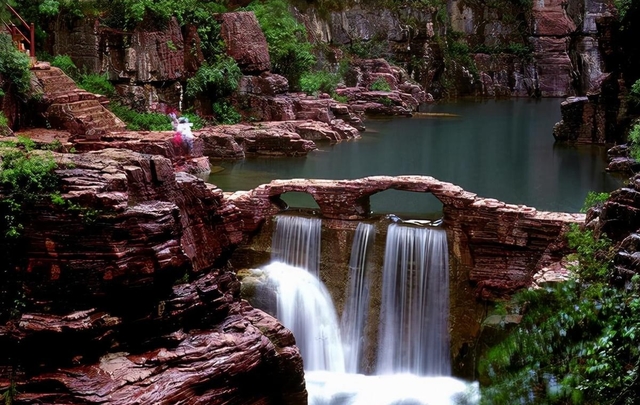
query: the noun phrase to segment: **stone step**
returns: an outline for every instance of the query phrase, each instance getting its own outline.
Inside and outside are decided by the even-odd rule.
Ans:
[[[78,91],[76,92],[57,93],[51,94],[46,94],[45,97],[54,103],[65,104],[71,103],[84,100],[98,100],[94,94],[83,91]]]
[[[100,102],[96,99],[88,99],[69,103],[58,103],[54,104],[49,108],[62,108],[63,110],[71,112],[77,114],[85,114],[95,112],[100,112],[104,110],[104,108]]]
[[[61,69],[53,67],[50,68],[45,70],[34,70],[36,77],[41,80],[45,80],[52,77],[61,77],[63,76],[67,77]]]

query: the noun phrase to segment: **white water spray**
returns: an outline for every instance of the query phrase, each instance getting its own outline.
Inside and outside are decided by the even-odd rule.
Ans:
[[[285,263],[297,267],[305,269],[318,277],[319,273],[321,226],[321,220],[314,218],[308,218],[292,216],[275,216],[276,225],[272,239],[272,246],[271,261]]]
[[[365,334],[365,322],[368,315],[370,280],[367,270],[367,262],[368,254],[372,246],[375,233],[374,225],[359,223],[356,230],[352,247],[349,265],[349,280],[345,304],[341,320],[341,331],[347,372],[356,373],[360,371],[362,352],[364,348]]]
[[[274,283],[277,291],[277,317],[294,335],[303,359],[305,371],[322,370],[337,372],[344,372],[344,358],[336,313],[330,296],[326,288],[314,275],[303,269],[274,261],[263,269],[271,282]]]
[[[377,371],[378,374],[409,373],[424,376],[447,376],[451,374],[448,325],[449,281],[448,251],[445,230],[433,228],[419,228],[391,224],[388,228],[384,264],[383,285]]]

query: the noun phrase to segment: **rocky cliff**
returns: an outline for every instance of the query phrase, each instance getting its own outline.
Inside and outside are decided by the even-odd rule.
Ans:
[[[171,160],[157,155],[146,155],[124,150],[108,149],[76,155],[56,155],[62,196],[80,209],[75,210],[43,200],[34,206],[26,206],[21,240],[2,239],[3,258],[16,266],[3,271],[2,302],[13,308],[3,308],[0,329],[0,392],[14,384],[18,390],[13,403],[50,403],[171,404],[179,402],[198,404],[254,403],[299,404],[306,402],[302,361],[292,335],[276,320],[239,300],[239,283],[225,263],[232,249],[243,239],[240,210],[223,197],[222,191],[188,174],[175,172]]]
[[[605,0],[586,1],[574,0],[568,1],[550,0],[530,2],[449,0],[445,2],[430,2],[428,6],[410,2],[394,9],[376,4],[360,3],[343,6],[342,11],[328,11],[314,6],[299,11],[298,18],[303,21],[313,40],[337,47],[351,48],[365,46],[368,52],[376,52],[400,62],[427,91],[440,96],[444,90],[450,94],[488,96],[532,96],[555,97],[582,94],[601,80],[603,64],[598,45],[598,33],[595,20],[608,12],[609,3]]]

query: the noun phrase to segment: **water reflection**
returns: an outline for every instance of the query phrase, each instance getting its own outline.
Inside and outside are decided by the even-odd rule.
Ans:
[[[539,100],[506,100],[430,105],[425,112],[436,113],[454,113],[456,117],[423,117],[372,120],[366,120],[367,129],[361,140],[345,142],[332,146],[326,145],[304,158],[267,158],[221,163],[225,170],[211,175],[209,181],[228,191],[251,188],[274,179],[305,178],[350,179],[374,175],[429,175],[441,180],[451,182],[479,195],[496,198],[509,203],[524,204],[543,210],[564,211],[578,211],[588,191],[611,191],[621,185],[621,180],[605,172],[605,148],[595,146],[574,147],[555,145],[552,133],[553,125],[560,120],[560,99]],[[376,209],[393,213],[397,208],[398,199],[389,194]]]

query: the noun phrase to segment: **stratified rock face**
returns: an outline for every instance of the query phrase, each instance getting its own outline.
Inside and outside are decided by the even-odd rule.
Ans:
[[[292,334],[272,317],[245,304],[233,304],[226,318],[209,330],[174,334],[174,345],[142,353],[114,352],[101,356],[98,362],[92,364],[65,368],[34,377],[22,387],[17,402],[49,403],[130,405],[135,404],[248,404],[256,403],[277,405],[282,404],[296,405],[306,403],[306,398],[301,359]]]
[[[627,185],[611,193],[609,198],[600,206],[596,206],[588,211],[586,219],[586,227],[593,230],[596,235],[600,236],[605,235],[613,242],[616,253],[613,260],[615,271],[612,282],[622,285],[630,281],[633,276],[640,273],[640,235],[637,231],[640,227],[640,174],[635,174],[629,181]]]
[[[19,248],[24,249],[25,266],[11,269],[11,280],[19,279],[21,307],[18,316],[7,320],[8,308],[1,308],[0,345],[7,350],[0,351],[0,390],[5,391],[11,380],[17,384],[16,403],[123,404],[228,404],[232,403],[305,404],[306,398],[301,358],[291,333],[273,318],[239,301],[240,285],[234,273],[222,266],[231,249],[243,239],[240,211],[224,197],[222,191],[187,173],[175,172],[172,161],[161,156],[140,154],[126,150],[107,149],[78,155],[57,155],[62,197],[82,208],[75,210],[44,200],[28,210]],[[10,281],[3,279],[0,291],[5,295]]]
[[[601,144],[605,142],[604,113],[600,105],[597,101],[597,97],[570,97],[561,104],[562,121],[554,125],[553,134],[557,141],[568,141],[578,143],[591,144],[589,143]]]
[[[270,61],[266,39],[253,12],[236,12],[220,14],[216,17],[221,24],[221,35],[226,45],[228,54],[236,60],[243,73],[257,75],[271,69]]]

